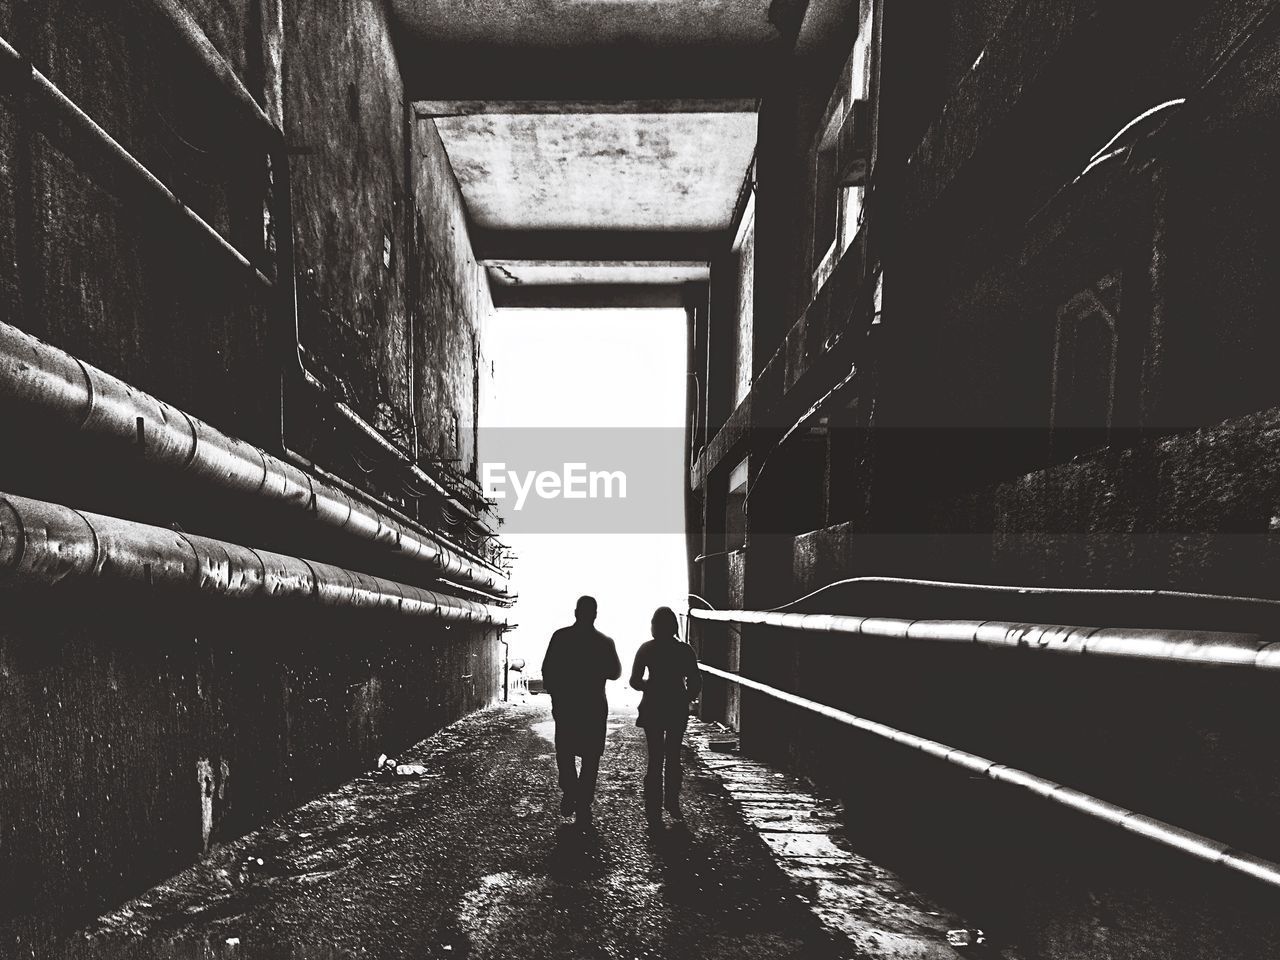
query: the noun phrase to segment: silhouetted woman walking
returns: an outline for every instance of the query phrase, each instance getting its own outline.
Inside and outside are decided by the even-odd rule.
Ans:
[[[691,646],[677,638],[678,622],[675,614],[669,607],[659,607],[651,619],[652,640],[642,644],[637,652],[630,678],[631,687],[643,691],[637,725],[645,729],[648,747],[648,766],[644,784],[645,812],[650,821],[660,823],[662,806],[675,817],[680,817],[679,796],[681,781],[681,744],[688,720],[688,705],[701,691],[701,678],[696,655]]]

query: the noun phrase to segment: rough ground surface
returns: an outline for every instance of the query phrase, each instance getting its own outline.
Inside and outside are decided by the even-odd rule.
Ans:
[[[687,739],[703,766],[719,779],[749,825],[758,833],[802,900],[809,905],[826,929],[848,940],[856,956],[884,960],[958,960],[961,956],[1019,960],[1012,948],[994,949],[982,933],[905,885],[896,875],[854,851],[846,839],[839,804],[815,796],[807,783],[737,754],[737,737],[719,725],[693,721]],[[962,953],[948,944],[948,932],[967,944]]]
[[[286,815],[98,921],[72,948],[79,955],[242,957],[329,956],[491,958],[689,958],[731,960],[868,956],[844,937],[833,936],[820,924],[705,763],[688,763],[683,802],[686,820],[653,830],[644,823],[639,793],[646,748],[629,708],[614,709],[596,804],[595,828],[583,832],[560,818],[548,698],[535,696],[529,703],[489,710],[462,720],[398,758],[427,765],[430,774],[418,780],[364,776]]]

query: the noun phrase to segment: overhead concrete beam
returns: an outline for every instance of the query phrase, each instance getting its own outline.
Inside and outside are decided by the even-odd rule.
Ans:
[[[493,285],[492,290],[494,305],[499,308],[584,309],[634,308],[684,308],[688,301],[688,284],[609,284],[575,285],[543,284],[539,285]]]
[[[727,232],[637,231],[615,230],[584,230],[508,231],[477,228],[471,232],[476,259],[486,264],[499,262],[558,263],[698,263],[707,262],[714,253],[728,246],[730,239]]]
[[[512,48],[473,44],[461,46],[407,43],[401,58],[407,96],[416,101],[473,102],[482,101],[574,103],[688,102],[701,101],[752,101],[766,93],[769,80],[790,53],[789,46],[741,48],[687,47],[680,48],[624,47],[561,49]]]
[[[488,100],[422,100],[415,102],[414,106],[418,119],[458,116],[499,115],[624,114],[703,113],[731,113],[754,112],[758,109],[758,99],[753,97],[695,99],[688,98],[627,100],[544,100],[522,99]]]
[[[638,260],[612,260],[596,258],[577,260],[549,259],[531,259],[511,260],[489,259],[482,261],[485,265],[492,267],[506,267],[584,269],[603,267],[612,269],[629,268],[659,269],[664,268],[688,268],[693,261],[677,259],[671,260],[644,259]]]

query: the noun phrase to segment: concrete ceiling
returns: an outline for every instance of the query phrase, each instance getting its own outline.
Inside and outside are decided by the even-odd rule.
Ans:
[[[436,102],[525,101],[633,101],[750,100],[759,98],[791,57],[814,57],[836,48],[848,49],[859,0],[389,0],[395,24],[401,69],[410,99]]]
[[[609,302],[613,292],[650,301],[679,298],[688,283],[706,282],[708,251],[723,241],[755,150],[758,99],[776,68],[797,47],[806,19],[841,0],[390,0],[397,25],[397,47],[409,93],[420,116],[433,117],[462,189],[477,246],[502,303],[552,304],[565,297],[580,305]]]
[[[794,47],[809,3],[849,2],[845,0],[390,0],[397,29],[397,47],[408,94],[415,100],[484,100],[545,99],[642,100],[752,98],[761,96],[768,78]]]
[[[497,286],[543,286],[568,284],[597,286],[611,284],[628,285],[651,284],[673,285],[702,282],[709,280],[709,268],[708,264],[671,262],[662,263],[543,262],[489,261],[490,276]]]
[[[437,44],[480,43],[511,47],[595,47],[620,44],[658,48],[707,45],[734,46],[764,46],[780,38],[780,31],[770,20],[771,0],[466,0],[393,0],[392,6],[403,29],[410,36]]]
[[[698,231],[727,229],[755,145],[756,117],[754,113],[487,115],[441,118],[436,122],[475,225],[492,230],[583,230],[596,229]]]
[[[649,304],[679,302],[681,285],[707,280],[706,245],[697,240],[727,231],[756,145],[755,112],[539,113],[444,116],[435,120],[465,200],[481,258],[486,261],[499,305],[612,305],[614,295]],[[524,250],[519,254],[487,254],[485,248]]]

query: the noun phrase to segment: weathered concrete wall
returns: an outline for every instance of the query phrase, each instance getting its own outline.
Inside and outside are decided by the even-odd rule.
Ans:
[[[941,59],[943,81],[942,86],[948,92],[952,91],[960,80],[973,68],[975,62],[1004,20],[1018,4],[1020,0],[952,0],[947,6],[945,22],[945,54]]]
[[[273,365],[269,359],[263,295],[243,275],[168,215],[112,193],[95,178],[102,168],[75,159],[37,130],[29,114],[7,98],[0,105],[0,212],[4,217],[5,256],[0,257],[0,304],[22,327],[214,423],[260,441],[274,436]],[[106,129],[183,196],[188,204],[251,256],[262,248],[261,198],[266,169],[235,133],[223,99],[201,81],[200,69],[180,58],[159,32],[129,9],[122,11],[81,0],[9,0],[0,15],[6,38]],[[195,11],[235,64],[244,64],[249,3],[206,4]]]
[[[738,590],[707,593],[710,603],[763,610],[848,576],[881,575],[1046,585],[1169,588],[1276,597],[1280,399],[1266,361],[1275,355],[1276,251],[1274,153],[1256,134],[1280,117],[1280,33],[1260,0],[1182,5],[1025,2],[935,3],[883,3],[885,33],[865,262],[885,272],[879,326],[863,331],[846,320],[872,291],[855,281],[801,304],[807,274],[794,218],[773,206],[782,197],[803,210],[812,189],[799,156],[807,106],[785,82],[763,108],[755,385],[750,396],[754,489]],[[741,669],[758,679],[1093,793],[1273,859],[1280,773],[1268,735],[1275,685],[1252,675],[817,636],[746,626],[741,637]],[[1030,958],[1260,958],[1275,955],[1280,933],[1262,889],[895,747],[744,693],[740,717],[744,750],[793,764],[844,797],[860,848],[974,919],[995,940]],[[1257,630],[1274,639],[1279,623],[1220,609],[1083,607],[1080,602],[1007,612],[988,600],[949,610],[937,597],[834,589],[806,604],[812,612],[1032,620]],[[1079,295],[1097,295],[1114,335],[1114,391],[1081,423],[1051,422],[1056,382],[1098,385],[1112,358],[1094,342],[1054,361],[1063,308]],[[1092,154],[1141,110],[1186,94],[1189,111],[1131,153],[1075,182]],[[858,374],[821,409],[831,433],[824,474],[794,455],[804,432],[776,451],[776,437],[845,376],[852,362]],[[728,428],[710,440],[695,481],[711,484],[732,447]],[[821,529],[781,542],[826,499]]]
[[[383,4],[377,0],[345,0],[339,4],[296,5],[286,18],[284,73],[286,120],[290,140],[304,146],[293,161],[300,331],[304,347],[363,417],[391,435],[409,442],[411,421],[409,323],[405,284],[412,264],[406,233],[406,130],[402,83]]]
[[[1273,409],[1124,450],[1099,454],[1031,474],[995,487],[991,495],[992,573],[1005,579],[1015,572],[1040,582],[1137,583],[1171,588],[1259,596],[1279,597],[1276,518],[1280,513],[1280,493],[1275,466],[1280,455],[1280,411]],[[970,532],[986,533],[975,525]]]
[[[494,631],[254,608],[234,614],[198,603],[162,603],[144,591],[123,596],[3,587],[4,622],[0,629],[0,952],[7,957],[41,931],[65,929],[190,862],[210,842],[235,835],[495,698],[500,691],[500,649]],[[283,65],[283,114],[291,151],[301,334],[307,361],[335,393],[407,450],[415,420],[424,457],[462,457],[462,470],[473,470],[479,330],[491,307],[486,283],[470,252],[460,195],[437,138],[410,125],[384,3],[288,4],[278,36],[273,2],[190,0],[187,7],[251,90],[273,101],[272,60]],[[0,103],[0,307],[4,318],[232,434],[280,452],[282,348],[264,295],[154,208],[141,215],[105,186],[64,137],[51,139],[8,97]],[[82,0],[0,0],[0,33],[270,275],[273,265],[264,237],[265,159],[234,120],[225,98],[133,3],[117,8]],[[415,570],[232,497],[194,494],[139,463],[0,416],[0,488],[409,581],[424,578]],[[316,400],[290,382],[283,396],[287,441],[350,481],[375,489],[332,424],[310,414]]]
[[[773,634],[771,643],[801,648],[802,665],[797,693],[1017,767],[1274,859],[1278,855],[1274,827],[1280,768],[1268,743],[1275,683],[1246,673],[1158,667],[957,647]],[[1280,928],[1267,904],[1273,892],[1000,785],[906,750],[782,706],[772,724],[790,732],[797,765],[846,803],[846,819],[858,849],[972,918],[996,946],[1013,945],[1017,956],[1032,958],[1265,958],[1275,954]],[[896,605],[862,600],[858,612],[890,614]]]
[[[285,94],[290,138],[304,145],[294,162],[301,341],[327,379],[370,422],[411,450],[414,424],[421,456],[451,465],[465,475],[474,475],[480,326],[492,309],[486,276],[473,257],[460,189],[432,121],[415,121],[408,106],[382,0],[349,0],[336,6],[301,7],[286,29]]]
[[[4,589],[5,619],[0,635],[0,799],[4,828],[0,838],[0,891],[5,903],[0,940],[6,955],[23,956],[43,934],[68,929],[190,863],[211,843],[230,838],[372,766],[379,752],[395,752],[498,696],[501,658],[492,631],[363,617],[257,609],[236,615],[196,602],[161,604],[142,593],[124,596]]]
[[[733,367],[734,377],[732,403],[734,409],[746,396],[750,390],[754,372],[752,364],[755,264],[755,228],[754,209],[751,209],[749,221],[742,227],[742,243],[735,253],[733,266],[736,291],[735,330]]]
[[[452,466],[468,477],[475,478],[480,370],[486,364],[480,353],[480,330],[493,309],[486,272],[475,260],[468,233],[467,220],[460,189],[433,120],[422,120],[416,124],[414,159],[415,222],[417,287],[415,331],[416,402],[423,455],[446,461],[457,460]]]

